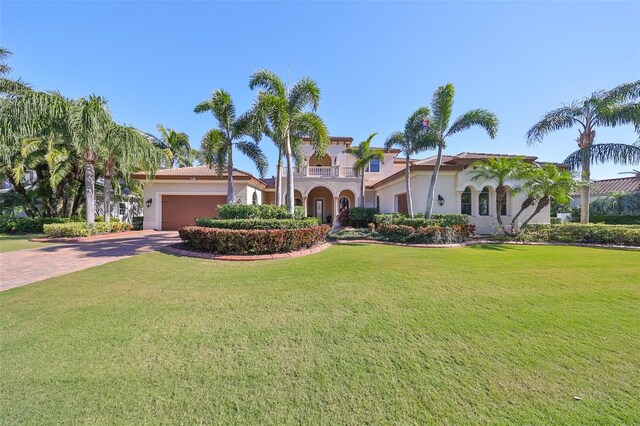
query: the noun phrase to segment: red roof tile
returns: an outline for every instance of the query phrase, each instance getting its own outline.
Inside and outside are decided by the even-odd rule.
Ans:
[[[636,177],[627,177],[623,178],[617,178],[592,181],[592,188],[590,192],[591,195],[605,195],[614,192],[626,192],[624,193],[640,192],[640,180]],[[580,191],[576,191],[573,195],[579,195]]]
[[[188,179],[227,180],[227,175],[226,170],[219,174],[216,167],[203,166],[199,166],[163,169],[157,171],[152,179],[159,180],[183,180]],[[254,177],[251,173],[233,168],[233,175],[234,179],[245,180],[251,180],[263,186],[266,186],[266,182]],[[132,178],[138,180],[145,180],[147,176],[145,171],[132,173]]]

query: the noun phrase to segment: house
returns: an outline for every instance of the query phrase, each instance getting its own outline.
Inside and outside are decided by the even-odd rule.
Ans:
[[[608,196],[612,193],[640,193],[640,174],[638,176],[619,178],[608,179],[593,181],[590,190],[590,200],[591,202],[599,198]],[[571,194],[572,199],[571,203],[572,207],[580,207],[581,203],[581,196],[580,189]]]
[[[174,230],[182,226],[194,223],[195,217],[217,216],[217,205],[226,203],[227,177],[206,166],[197,166],[159,170],[152,179],[142,172],[132,174],[144,184],[144,229]],[[342,209],[357,206],[360,198],[360,178],[354,172],[355,157],[344,150],[353,143],[352,137],[331,137],[331,144],[322,158],[316,158],[309,139],[303,139],[304,164],[299,164],[294,174],[295,204],[303,207],[306,215],[318,217],[325,222],[334,221]],[[470,167],[476,161],[492,157],[514,157],[509,155],[464,152],[459,154],[444,156],[435,192],[434,214],[467,214],[479,233],[492,233],[497,227],[495,200],[497,183],[473,180]],[[407,201],[405,185],[405,159],[398,157],[400,150],[377,148],[384,152],[384,161],[371,161],[365,172],[365,207],[376,207],[381,213],[407,212]],[[234,169],[234,191],[237,203],[252,204],[275,204],[275,179],[260,179],[245,171]],[[435,157],[411,161],[413,206],[415,212],[425,211],[428,189],[435,162]],[[506,202],[500,207],[504,222],[509,223],[527,196],[521,193],[508,195]],[[547,205],[530,223],[550,223],[550,213]],[[533,213],[535,206],[531,206],[520,217],[522,222]],[[535,162],[538,157],[526,156],[523,161]],[[508,187],[515,188],[520,182],[508,182]],[[286,191],[286,176],[283,176],[283,191]]]

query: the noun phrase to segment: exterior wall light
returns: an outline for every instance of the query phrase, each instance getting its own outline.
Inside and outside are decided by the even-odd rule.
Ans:
[[[445,202],[445,200],[443,196],[439,194],[438,197],[438,204],[441,206],[443,206]]]
[[[152,204],[152,200],[150,197],[146,202],[145,204],[147,208],[150,208]]]

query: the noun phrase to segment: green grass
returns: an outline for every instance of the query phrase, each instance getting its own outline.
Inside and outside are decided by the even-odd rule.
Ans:
[[[571,247],[497,246],[439,249],[345,245],[305,258],[252,263],[216,262],[151,253],[9,291],[0,294],[0,424],[96,423],[333,424],[395,423],[400,424],[640,424],[640,252]]]
[[[44,234],[28,234],[12,235],[0,234],[0,252],[7,252],[26,249],[36,248],[51,244],[31,242],[28,240],[32,238],[44,237]]]

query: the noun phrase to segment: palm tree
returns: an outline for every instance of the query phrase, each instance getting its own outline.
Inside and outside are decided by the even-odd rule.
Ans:
[[[104,152],[103,159],[104,187],[103,191],[104,199],[104,213],[105,221],[109,223],[111,216],[111,199],[112,181],[115,175],[127,175],[126,171],[146,170],[153,174],[164,159],[171,158],[169,150],[162,150],[144,136],[144,134],[133,127],[112,123],[103,136],[102,147]]]
[[[637,146],[617,143],[609,143],[595,144],[596,127],[614,127],[618,125],[631,124],[635,126],[636,131],[640,131],[640,103],[635,102],[640,98],[640,80],[634,82],[626,83],[607,91],[598,91],[585,98],[546,113],[539,122],[533,125],[526,135],[528,144],[540,143],[546,135],[554,131],[571,128],[577,126],[579,130],[577,141],[579,149],[564,160],[573,169],[581,169],[582,173],[581,186],[581,223],[589,223],[590,170],[591,164],[606,162],[612,162],[623,165],[640,163],[640,150]]]
[[[256,88],[264,89],[258,93],[254,109],[264,122],[269,122],[272,130],[272,136],[276,138],[274,141],[286,158],[287,166],[287,181],[286,204],[292,217],[294,216],[294,185],[293,168],[295,149],[304,135],[310,137],[316,157],[321,157],[325,155],[329,140],[328,131],[322,119],[316,113],[319,106],[320,96],[320,90],[316,82],[310,78],[306,77],[297,82],[289,89],[276,74],[268,70],[258,70],[250,78],[249,86],[252,90]]]
[[[410,169],[411,161],[411,156],[426,150],[436,148],[435,139],[428,129],[430,111],[428,107],[421,107],[414,112],[406,121],[404,132],[393,132],[387,139],[384,147],[388,150],[395,146],[399,147],[405,157],[405,174],[408,212],[410,217],[414,216],[411,187],[411,173]]]
[[[425,214],[425,218],[430,218],[432,213],[436,183],[442,161],[442,154],[447,144],[447,138],[455,134],[468,129],[473,126],[478,126],[484,129],[488,134],[491,139],[494,139],[498,130],[498,119],[495,114],[485,109],[473,109],[461,115],[450,125],[450,120],[453,106],[455,90],[453,84],[449,83],[445,85],[438,87],[434,93],[431,106],[432,117],[429,123],[429,129],[435,139],[435,143],[438,149],[436,161],[430,183]]]
[[[174,129],[166,128],[159,123],[156,128],[160,135],[159,144],[169,150],[171,154],[171,167],[188,167],[192,166],[195,155],[195,151],[191,148],[188,135],[182,132],[176,132]]]
[[[572,190],[577,186],[569,170],[561,169],[551,163],[538,168],[531,174],[524,185],[530,193],[534,194],[537,199],[536,207],[533,213],[522,223],[522,229],[544,208],[550,203],[552,199],[561,204],[568,203],[571,199],[569,195]]]
[[[195,113],[211,112],[217,122],[217,128],[209,130],[202,138],[201,156],[204,163],[211,167],[215,165],[220,175],[226,166],[228,178],[227,203],[234,203],[233,178],[233,148],[236,148],[253,162],[261,176],[265,174],[268,167],[268,161],[257,143],[260,138],[260,132],[252,126],[253,122],[248,114],[237,117],[233,100],[228,92],[218,88],[212,94],[211,98],[198,104],[194,109]],[[248,136],[253,138],[253,141],[245,140]]]
[[[12,71],[7,62],[8,57],[12,54],[8,49],[0,47],[0,96],[7,96],[24,92],[30,89],[28,85],[19,79],[13,79],[6,76]]]
[[[474,164],[471,172],[473,180],[496,181],[496,217],[500,229],[504,231],[504,227],[501,214],[501,207],[506,201],[507,193],[506,182],[518,180],[528,175],[531,165],[523,161],[523,157],[503,157],[499,158],[489,158]]]
[[[383,151],[370,148],[371,141],[378,133],[372,133],[367,139],[363,141],[356,147],[349,147],[344,151],[355,156],[356,160],[353,167],[355,174],[361,177],[359,206],[364,208],[365,202],[365,171],[371,161],[374,160],[384,161],[384,155]]]

